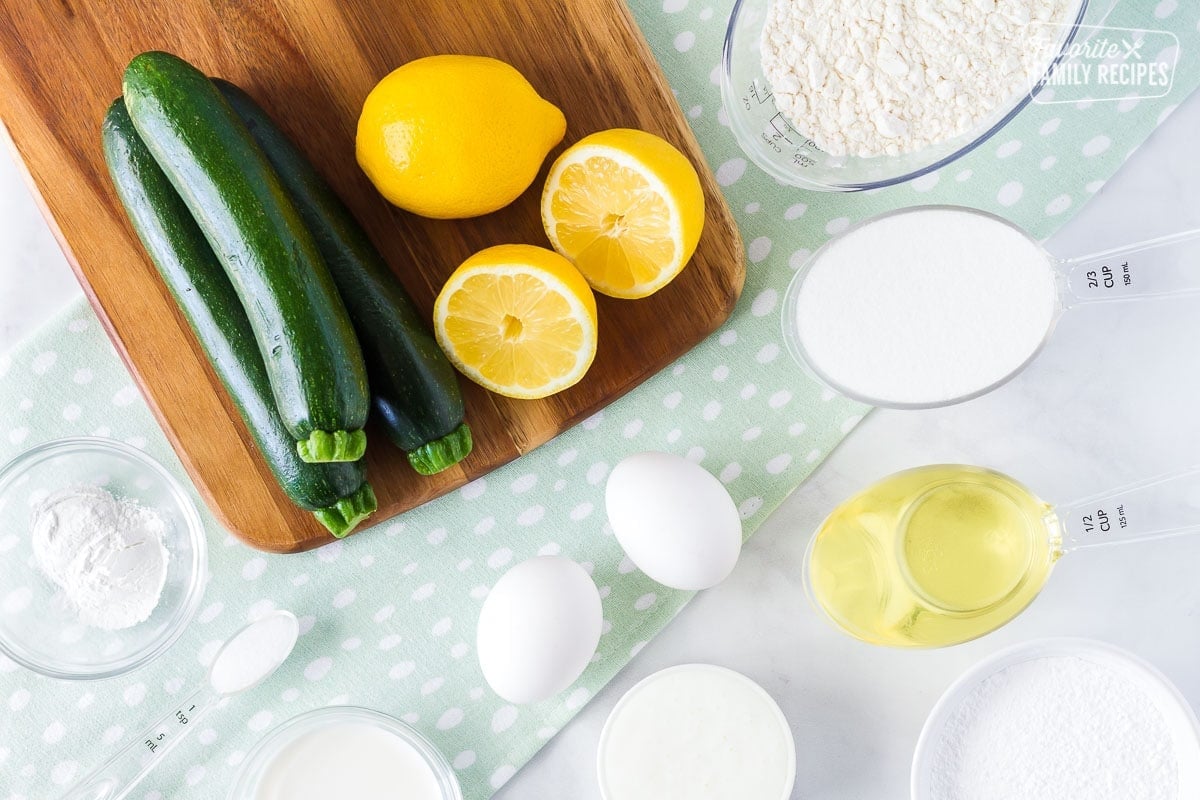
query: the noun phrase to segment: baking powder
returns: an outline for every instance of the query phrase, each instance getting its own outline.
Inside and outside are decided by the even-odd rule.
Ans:
[[[31,511],[32,548],[37,565],[61,590],[84,624],[107,630],[126,629],[148,618],[158,603],[166,578],[169,556],[163,542],[165,523],[157,512],[130,499],[118,499],[104,489],[96,486],[80,486],[61,491],[36,504]]]
[[[911,152],[971,131],[982,119],[1014,103],[1018,96],[1030,90],[1048,67],[1065,29],[1059,23],[1073,22],[1080,0],[773,0],[762,36],[762,68],[781,114],[829,155],[878,156]]]
[[[299,632],[298,622],[292,614],[275,611],[244,628],[223,645],[210,669],[209,681],[212,687],[218,694],[229,695],[246,690],[257,684],[275,671],[288,657],[295,646]]]
[[[1014,664],[981,681],[948,721],[932,761],[931,799],[939,800],[1177,800],[1179,789],[1179,772],[1171,730],[1152,698],[1133,680],[1111,668],[1077,656],[1052,656]]]

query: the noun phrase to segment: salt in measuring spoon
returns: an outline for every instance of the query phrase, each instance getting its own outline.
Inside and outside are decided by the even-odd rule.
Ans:
[[[898,408],[929,408],[950,405],[980,396],[1004,384],[1036,357],[1064,312],[1081,304],[1200,292],[1200,228],[1085,256],[1057,259],[1019,228],[997,216],[969,208],[938,205],[913,207],[879,215],[839,233],[809,257],[790,284],[783,305],[783,339],[795,359],[821,382],[845,396],[871,405]]]
[[[1007,475],[977,467],[951,464],[920,467],[889,475],[840,504],[821,525],[809,545],[804,566],[805,587],[812,601],[844,632],[867,643],[898,647],[941,647],[960,643],[985,635],[1011,621],[1038,595],[1061,556],[1079,549],[1200,532],[1200,466],[1170,473],[1073,502],[1052,507]]]
[[[95,771],[85,777],[59,800],[121,800],[127,797],[140,783],[196,726],[199,721],[224,700],[258,685],[276,671],[292,652],[299,634],[299,622],[289,611],[278,610],[270,613],[241,629],[222,645],[211,665],[205,682],[190,693],[173,709],[121,749]]]

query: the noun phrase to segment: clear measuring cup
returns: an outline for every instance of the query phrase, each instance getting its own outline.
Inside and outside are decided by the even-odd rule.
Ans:
[[[896,210],[865,220],[832,238],[810,256],[791,281],[782,304],[783,341],[793,357],[813,377],[840,394],[874,406],[915,409],[941,407],[969,400],[999,388],[1026,367],[1039,353],[1064,313],[1083,304],[1198,293],[1200,284],[1200,229],[1193,229],[1084,256],[1057,259],[1021,229],[1005,219],[977,209],[945,205],[925,205]],[[1022,245],[1036,248],[1045,257],[1046,289],[1053,308],[1045,317],[1045,326],[1039,337],[1022,338],[1022,350],[1006,370],[958,388],[949,397],[930,387],[918,393],[885,395],[856,387],[835,374],[840,368],[837,364],[820,365],[807,344],[799,321],[806,283],[825,254],[838,243],[876,223],[900,220],[930,211],[959,213],[1020,234]],[[905,339],[900,321],[887,330],[887,340],[876,341],[856,327],[857,336],[843,338],[864,352],[860,359],[876,359],[883,368],[908,374],[932,374],[943,367],[941,361],[950,362],[943,351],[897,345]],[[997,330],[964,330],[943,344],[954,349],[959,360],[978,361],[1006,332],[1001,325]],[[936,291],[929,291],[908,312],[929,317],[946,314]],[[863,296],[876,290],[884,302],[885,285],[866,280],[855,290]],[[850,325],[865,312],[849,301],[841,316]],[[885,262],[867,265],[881,274],[890,266]],[[898,247],[905,243],[899,234],[892,234]],[[1016,317],[1021,309],[1013,308],[1008,316]]]
[[[1017,616],[1038,594],[1061,556],[1082,548],[1153,539],[1200,531],[1200,466],[1175,472],[1053,507],[1007,475],[974,466],[930,465],[896,473],[875,483],[839,505],[821,525],[809,545],[804,564],[804,582],[810,598],[843,632],[869,643],[897,647],[941,647],[965,642],[993,631]]]
[[[299,635],[299,622],[290,612],[280,610],[273,612],[242,628],[223,644],[210,666],[205,682],[184,697],[182,701],[64,794],[59,800],[124,800],[155,767],[197,727],[197,723],[226,699],[257,686],[274,672],[289,656]]]

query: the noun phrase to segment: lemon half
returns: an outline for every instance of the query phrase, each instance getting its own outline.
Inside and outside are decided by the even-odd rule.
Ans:
[[[597,346],[597,312],[594,294],[578,271],[560,255],[545,248],[521,244],[490,247],[468,258],[450,277],[434,303],[435,336],[451,361],[467,378],[503,396],[525,399],[541,398],[569,388],[583,377],[594,359]]]
[[[697,172],[685,155],[666,141],[648,132],[630,129],[612,129],[589,135],[565,151],[552,166],[542,197],[541,211],[544,228],[555,250],[573,262],[596,291],[618,298],[642,298],[659,290],[679,274],[696,249],[704,223],[704,195]]]

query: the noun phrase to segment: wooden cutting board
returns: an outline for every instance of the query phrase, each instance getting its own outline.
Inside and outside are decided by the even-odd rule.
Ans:
[[[194,0],[130,2],[83,0],[0,0],[0,115],[28,172],[33,189],[88,297],[212,512],[224,526],[254,548],[295,553],[332,540],[311,515],[292,506],[276,485],[230,402],[126,221],[108,180],[99,143],[100,120],[119,91],[122,68],[136,53],[151,49],[169,50],[249,91],[309,155],[346,201],[426,314],[442,282],[464,258],[481,248],[510,241],[547,245],[539,220],[538,199],[546,167],[521,199],[502,211],[470,221],[435,221],[418,218],[387,205],[361,173],[354,160],[353,139],[360,104],[377,81],[406,60],[437,53],[483,54],[513,63],[568,119],[567,137],[548,159],[587,133],[619,125],[659,133],[685,151],[701,171],[707,202],[706,228],[692,263],[671,285],[648,300],[620,301],[599,296],[600,349],[591,371],[576,387],[542,401],[517,401],[494,396],[462,379],[476,449],[461,465],[429,479],[415,474],[381,431],[369,429],[368,475],[381,504],[374,523],[421,504],[526,453],[638,385],[712,332],[731,313],[744,279],[743,250],[736,227],[668,86],[622,0],[610,0]]]

